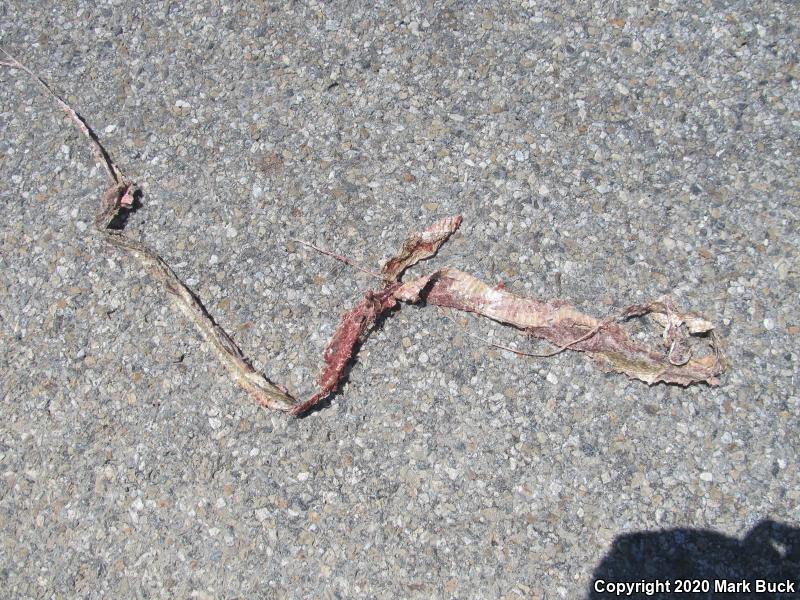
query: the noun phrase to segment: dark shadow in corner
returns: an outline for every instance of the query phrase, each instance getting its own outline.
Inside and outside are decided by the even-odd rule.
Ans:
[[[757,598],[761,600],[800,598],[800,529],[770,520],[760,521],[743,539],[732,538],[710,530],[688,529],[676,529],[653,532],[638,532],[617,537],[611,549],[594,571],[590,584],[587,598],[594,600],[614,598],[661,599],[673,598],[734,599]],[[670,592],[646,594],[646,589],[628,596],[598,590],[601,582],[642,582],[665,581],[671,582]],[[794,582],[795,593],[756,593],[755,583],[757,579],[769,582]],[[675,593],[675,580],[691,580],[708,581],[709,592]],[[750,582],[750,590],[741,589],[739,593],[723,593],[715,590],[715,582]]]

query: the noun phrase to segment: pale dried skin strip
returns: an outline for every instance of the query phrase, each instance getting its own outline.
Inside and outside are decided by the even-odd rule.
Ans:
[[[448,302],[453,302],[452,307],[477,313],[497,321],[525,329],[550,326],[570,319],[575,325],[590,329],[598,326],[599,320],[580,313],[565,303],[558,301],[547,303],[533,299],[519,297],[501,288],[490,286],[473,276],[459,270],[445,267],[431,274],[404,284],[396,292],[397,299],[416,304],[422,297],[429,303],[444,306],[449,306]]]
[[[269,408],[285,411],[291,410],[295,402],[286,390],[267,380],[263,374],[255,370],[234,341],[213,319],[196,296],[180,279],[162,258],[144,244],[112,230],[103,230],[104,238],[114,246],[132,252],[145,267],[153,278],[161,284],[181,311],[195,326],[214,353],[236,382],[242,387],[259,403]]]
[[[657,323],[664,327],[662,337],[670,362],[674,365],[684,365],[691,359],[692,351],[689,346],[687,333],[697,335],[707,333],[713,334],[713,324],[694,313],[684,313],[679,310],[671,298],[666,297],[657,301],[644,304],[634,305],[627,307],[625,312],[626,316],[636,316],[649,313]]]
[[[692,360],[683,326],[692,334],[713,332],[712,324],[696,314],[679,312],[671,299],[629,306],[619,318],[652,314],[664,327],[664,342],[668,350],[666,357],[630,340],[620,324],[611,319],[599,320],[579,312],[565,302],[556,300],[547,302],[517,296],[503,289],[493,288],[472,276],[456,269],[444,268],[406,284],[400,283],[404,271],[421,260],[431,257],[461,224],[461,216],[443,219],[427,229],[410,235],[397,255],[388,260],[382,270],[384,289],[367,292],[357,307],[345,314],[324,354],[326,366],[319,381],[320,390],[308,400],[298,404],[283,388],[272,383],[255,370],[229,335],[217,325],[194,294],[153,250],[109,227],[118,213],[133,206],[134,186],[117,167],[89,126],[44,80],[5,52],[11,62],[0,61],[0,65],[22,69],[36,79],[59,104],[92,144],[92,150],[107,170],[112,184],[103,195],[95,219],[95,227],[111,245],[133,252],[145,266],[156,281],[162,284],[181,311],[189,318],[236,381],[264,406],[301,415],[337,389],[361,336],[382,315],[402,301],[414,303],[422,302],[472,312],[521,329],[529,334],[549,341],[558,347],[551,355],[567,349],[588,352],[602,368],[623,373],[651,384],[659,381],[684,385],[699,382],[718,384],[717,377],[724,369],[716,338],[712,338],[715,354]]]
[[[382,274],[385,280],[389,282],[399,281],[405,270],[416,264],[420,261],[431,257],[435,254],[444,242],[461,226],[462,216],[452,216],[437,222],[430,227],[421,232],[414,232],[405,240],[400,251],[386,262],[382,269]]]
[[[465,272],[446,267],[406,283],[398,283],[405,269],[423,259],[434,255],[438,249],[461,224],[461,216],[441,220],[423,232],[413,233],[406,239],[398,255],[389,259],[383,268],[386,284],[383,290],[369,291],[354,309],[344,314],[324,354],[326,365],[319,382],[320,390],[308,400],[292,408],[293,414],[302,414],[336,390],[354,354],[354,349],[361,337],[376,320],[401,301],[409,303],[425,303],[474,313],[520,329],[529,335],[549,341],[557,347],[556,351],[540,356],[550,356],[567,349],[587,352],[603,370],[620,372],[650,384],[662,382],[684,385],[700,382],[718,384],[717,376],[724,370],[715,339],[714,354],[692,360],[681,325],[686,325],[691,334],[705,333],[714,329],[711,323],[692,313],[681,313],[669,297],[656,302],[629,306],[618,318],[597,319],[582,313],[564,301],[554,300],[547,302],[518,296],[501,288],[492,287]],[[665,356],[631,340],[618,320],[652,313],[665,327],[664,340],[669,352]]]
[[[475,313],[518,328],[533,336],[544,339],[559,347],[589,353],[604,370],[617,371],[650,384],[661,382],[685,385],[700,382],[718,384],[717,376],[724,370],[717,354],[677,362],[630,339],[621,324],[614,322],[604,323],[575,309],[563,301],[542,302],[538,300],[521,297],[502,289],[493,288],[469,274],[450,268],[443,268],[432,274],[402,285],[395,293],[395,297],[406,302],[414,303],[421,302]],[[636,306],[636,315],[665,310],[663,302]],[[675,321],[682,321],[676,309],[670,313]]]
[[[96,158],[105,168],[112,183],[102,195],[94,221],[96,231],[108,242],[114,246],[130,252],[137,257],[156,282],[166,290],[173,302],[189,319],[236,382],[248,392],[258,403],[276,410],[289,411],[296,402],[286,390],[269,381],[264,375],[256,371],[233,340],[213,319],[193,292],[187,287],[158,254],[143,243],[126,236],[119,230],[109,228],[122,209],[126,210],[133,207],[135,187],[114,162],[86,121],[38,75],[3,50],[9,61],[0,65],[21,69],[37,80],[67,114],[79,130],[89,140],[92,151]]]

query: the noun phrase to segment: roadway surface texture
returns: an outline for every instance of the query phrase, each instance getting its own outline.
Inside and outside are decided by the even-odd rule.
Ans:
[[[408,234],[449,215],[464,215],[462,229],[412,275],[450,265],[524,296],[564,299],[597,318],[665,294],[716,323],[729,364],[717,387],[652,385],[599,371],[587,355],[568,351],[546,359],[513,354],[490,343],[541,353],[549,347],[492,321],[431,306],[404,306],[372,329],[340,393],[301,420],[260,407],[235,385],[189,323],[136,261],[95,234],[91,220],[106,182],[82,135],[24,71],[0,68],[0,586],[5,598],[605,598],[617,582],[707,581],[735,580],[782,582],[796,582],[800,571],[798,337],[800,333],[798,6],[795,2],[427,2],[423,3],[5,2],[0,7],[0,46],[38,72],[83,115],[143,194],[125,229],[160,253],[259,369],[303,399],[314,393],[322,352],[340,317],[376,280],[292,240],[303,239],[377,271]],[[636,336],[656,337],[649,320],[640,319]]]

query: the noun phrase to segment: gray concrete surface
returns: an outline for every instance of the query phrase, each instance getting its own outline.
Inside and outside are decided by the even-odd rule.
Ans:
[[[105,183],[77,131],[22,73],[0,69],[0,412],[0,587],[8,598],[500,598],[579,598],[590,594],[595,579],[639,581],[681,576],[795,577],[799,569],[798,377],[798,5],[793,2],[652,2],[377,3],[246,3],[6,2],[0,6],[0,43],[51,81],[95,127],[118,162],[145,192],[127,230],[157,248],[264,371],[302,396],[312,392],[322,350],[341,312],[372,284],[368,277],[289,241],[301,237],[375,268],[410,232],[451,213],[464,215],[463,230],[417,273],[447,263],[531,296],[566,298],[593,315],[669,292],[718,323],[732,366],[718,388],[650,386],[596,371],[586,357],[570,352],[542,361],[489,348],[471,335],[538,348],[497,325],[428,308],[405,307],[368,338],[346,385],[327,408],[299,421],[260,409],[233,385],[191,328],[135,263],[91,234],[91,215]]]

